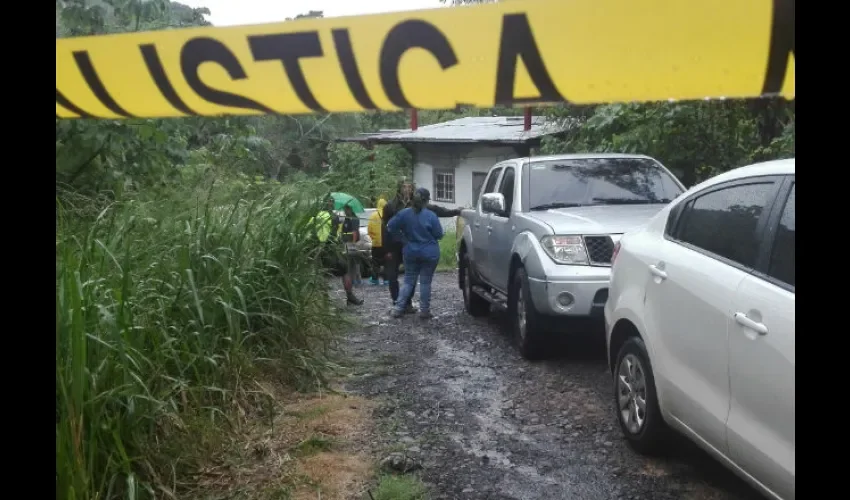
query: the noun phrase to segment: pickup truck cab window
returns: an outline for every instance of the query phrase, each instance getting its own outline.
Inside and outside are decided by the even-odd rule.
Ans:
[[[514,199],[514,190],[516,175],[515,168],[511,166],[506,168],[502,177],[501,185],[499,191],[504,196],[505,202],[505,212],[504,217],[511,213],[511,211]]]
[[[529,210],[544,210],[554,208],[566,208],[592,205],[667,204],[683,192],[671,175],[652,159],[646,158],[585,158],[579,159],[549,160],[530,163],[529,188]]]
[[[496,187],[496,183],[502,170],[502,166],[497,168],[495,168],[491,171],[486,183],[483,194],[495,192]]]
[[[494,167],[490,172],[486,180],[476,205],[480,208],[481,204],[480,206],[482,195],[489,193],[492,193],[496,191],[497,182],[502,171],[503,167]]]

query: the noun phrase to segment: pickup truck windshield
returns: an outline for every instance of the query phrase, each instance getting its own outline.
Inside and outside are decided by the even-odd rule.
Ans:
[[[655,162],[649,159],[637,158],[591,158],[585,159],[556,160],[533,162],[530,166],[530,178],[529,187],[530,201],[529,206],[531,210],[542,210],[592,205],[655,204],[667,204],[683,191],[672,177]]]

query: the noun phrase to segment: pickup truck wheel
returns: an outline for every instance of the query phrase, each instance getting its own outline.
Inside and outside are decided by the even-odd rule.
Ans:
[[[490,310],[490,303],[473,291],[472,287],[475,285],[471,273],[469,272],[470,264],[468,256],[464,254],[460,268],[463,280],[463,286],[462,290],[465,310],[473,317],[482,317],[488,315]]]
[[[541,328],[539,315],[535,309],[531,298],[527,275],[523,268],[519,268],[515,274],[510,293],[509,313],[512,322],[514,338],[522,357],[531,360],[541,359],[544,355],[545,347],[544,343],[545,339]]]

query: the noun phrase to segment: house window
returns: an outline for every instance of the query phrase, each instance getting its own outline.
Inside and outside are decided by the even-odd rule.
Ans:
[[[433,183],[434,187],[434,193],[432,194],[434,201],[453,203],[455,202],[455,174],[453,170],[434,169],[434,179]]]

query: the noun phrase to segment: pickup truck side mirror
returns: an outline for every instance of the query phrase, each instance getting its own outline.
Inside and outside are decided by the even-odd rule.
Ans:
[[[500,215],[504,214],[505,210],[505,201],[504,196],[500,193],[487,193],[482,195],[482,202],[481,204],[483,213],[490,213]]]

